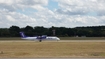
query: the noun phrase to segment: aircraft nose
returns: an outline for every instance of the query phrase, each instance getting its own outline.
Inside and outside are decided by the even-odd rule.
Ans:
[[[57,38],[57,40],[60,40],[60,38]]]

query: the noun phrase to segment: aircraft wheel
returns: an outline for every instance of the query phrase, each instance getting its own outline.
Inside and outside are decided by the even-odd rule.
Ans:
[[[42,42],[42,40],[39,40],[39,42]]]

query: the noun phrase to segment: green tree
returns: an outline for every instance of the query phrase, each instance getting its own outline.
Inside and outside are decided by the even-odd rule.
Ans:
[[[26,28],[21,28],[21,32],[22,30],[26,35],[31,36],[33,36],[34,31],[33,33],[34,30],[33,27],[29,26],[24,27]]]
[[[10,33],[8,29],[6,28],[1,28],[0,31],[0,37],[10,37]]]
[[[20,28],[17,26],[11,26],[9,29],[9,30],[11,37],[19,37],[20,36],[19,31],[20,33]]]
[[[35,34],[33,35],[47,35],[48,33],[48,29],[43,27],[44,26],[38,26],[34,27],[34,32]]]

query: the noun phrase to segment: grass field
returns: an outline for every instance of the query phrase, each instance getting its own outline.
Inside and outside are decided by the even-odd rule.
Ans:
[[[105,42],[32,42],[28,41],[24,42],[16,42],[12,41],[14,42],[10,41],[12,42],[0,42],[0,58],[7,57],[105,57]],[[15,39],[16,38],[11,38],[15,40],[19,39],[20,40],[19,38]],[[9,39],[11,39],[10,37]],[[2,38],[1,40],[3,40]]]

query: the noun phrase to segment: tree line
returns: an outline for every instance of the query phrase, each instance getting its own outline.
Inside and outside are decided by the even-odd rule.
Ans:
[[[104,37],[105,35],[105,26],[95,26],[81,27],[70,28],[62,27],[55,27],[53,26],[49,28],[46,28],[42,26],[35,26],[37,27],[28,26],[21,28],[17,26],[12,26],[9,28],[0,28],[0,37],[20,37],[19,31],[20,33],[22,31],[23,32],[28,36],[35,36],[44,35],[53,36],[53,35],[61,37],[76,37],[74,36],[82,37],[86,36],[87,37]]]

